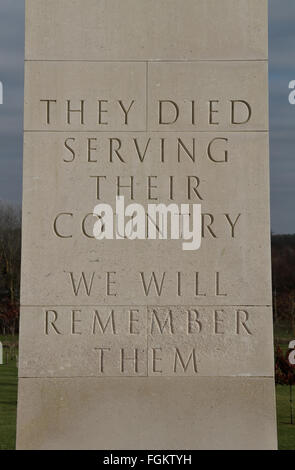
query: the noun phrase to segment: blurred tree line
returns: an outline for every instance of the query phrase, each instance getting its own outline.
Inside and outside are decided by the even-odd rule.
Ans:
[[[20,272],[21,250],[21,212],[20,208],[1,202],[0,203],[0,335],[14,335],[18,333],[20,293]]]
[[[274,320],[275,324],[284,323],[288,325],[295,335],[295,234],[293,235],[272,235],[272,270],[273,292],[273,304]]]

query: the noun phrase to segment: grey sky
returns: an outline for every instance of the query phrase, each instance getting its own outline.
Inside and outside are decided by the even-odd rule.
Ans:
[[[295,106],[291,106],[288,101],[288,83],[295,78],[295,0],[269,0],[270,20],[270,42],[269,46],[270,58],[270,114],[271,174],[271,198],[272,230],[276,233],[295,233],[295,218],[294,213],[295,191]],[[4,84],[4,104],[0,106],[0,199],[17,203],[21,202],[22,142],[23,77],[24,21],[24,0],[0,0],[0,79]]]
[[[270,12],[269,37],[270,77],[270,131],[271,167],[271,202],[272,228],[275,233],[295,233],[295,217],[294,213],[295,191],[295,106],[291,106],[288,101],[288,83],[295,78],[295,0],[269,0]]]
[[[24,49],[24,0],[0,0],[0,79],[4,86],[4,104],[0,106],[0,199],[16,203],[20,203],[21,199],[22,161],[23,91],[23,71]]]

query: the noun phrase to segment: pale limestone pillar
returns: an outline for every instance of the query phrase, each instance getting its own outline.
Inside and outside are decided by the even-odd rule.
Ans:
[[[275,449],[277,444],[275,411],[270,262],[269,181],[268,135],[267,0],[26,0],[26,48],[23,227],[18,424],[18,449]],[[200,251],[183,251],[180,240],[94,240],[92,236],[94,206],[101,202],[113,205],[118,190],[128,203],[202,204],[203,236]]]

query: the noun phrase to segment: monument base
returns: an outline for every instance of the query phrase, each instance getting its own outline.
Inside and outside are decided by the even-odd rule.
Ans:
[[[272,378],[236,377],[149,378],[141,377],[131,380],[124,378],[69,378],[65,379],[31,378],[20,379],[20,387],[17,449],[52,450],[79,449],[99,450],[162,449],[231,450],[269,450],[277,448],[277,441],[274,402],[274,386]]]

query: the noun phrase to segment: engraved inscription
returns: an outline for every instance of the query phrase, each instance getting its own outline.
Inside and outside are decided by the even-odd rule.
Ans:
[[[43,342],[58,345],[61,341],[67,352],[75,358],[78,353],[81,360],[88,358],[86,368],[88,374],[96,376],[167,376],[179,375],[190,376],[207,373],[217,367],[213,361],[227,359],[227,345],[231,348],[235,347],[237,357],[244,355],[245,362],[251,359],[251,348],[258,340],[258,335],[262,327],[261,317],[253,307],[202,307],[198,306],[176,307],[139,306],[135,307],[96,306],[75,308],[63,307],[42,308]],[[58,366],[54,356],[50,366],[54,369]],[[40,312],[36,311],[38,323],[41,319]],[[224,352],[220,351],[220,344],[224,344]]]
[[[267,149],[267,138],[260,133],[258,144],[252,130],[266,130],[264,106],[251,91],[265,72],[264,64],[247,64],[247,78],[231,63],[180,63],[176,62],[130,63],[69,63],[44,62],[41,66],[28,63],[27,82],[35,92],[29,97],[35,114],[26,113],[26,126],[29,138],[34,164],[34,180],[26,175],[26,198],[38,193],[42,206],[42,219],[33,236],[41,257],[38,267],[33,256],[31,262],[37,271],[27,281],[26,292],[37,292],[43,315],[36,315],[38,327],[42,333],[41,350],[44,344],[62,354],[64,365],[57,369],[58,358],[54,354],[48,374],[102,376],[187,376],[228,374],[228,356],[235,355],[235,374],[240,372],[242,357],[246,367],[240,373],[251,373],[248,367],[257,347],[258,337],[263,336],[260,313],[256,319],[256,307],[238,306],[240,297],[251,285],[254,293],[249,305],[264,304],[256,301],[257,295],[251,274],[263,269],[253,257],[250,269],[245,261],[251,251],[243,249],[250,231],[258,236],[251,246],[258,258],[262,246],[261,219],[265,207],[259,203],[253,215],[247,204],[260,186],[263,161],[256,158],[259,151]],[[190,219],[192,203],[202,207],[200,220],[201,248],[192,254],[181,252],[174,239],[160,240],[160,228],[155,217],[154,230],[157,238],[153,246],[146,240],[130,240],[124,235],[115,240],[97,240],[92,232],[98,216],[92,214],[97,203],[108,204],[113,209],[115,230],[117,213],[115,203],[116,196],[124,196],[127,204],[140,203],[147,221],[149,204],[172,206],[187,204]],[[124,212],[124,223],[135,223],[128,213]],[[34,358],[25,367],[38,367]],[[60,266],[58,253],[63,253],[64,265]],[[148,236],[150,229],[147,223],[142,232]],[[48,187],[53,202],[48,208]],[[53,256],[44,258],[48,248]]]

